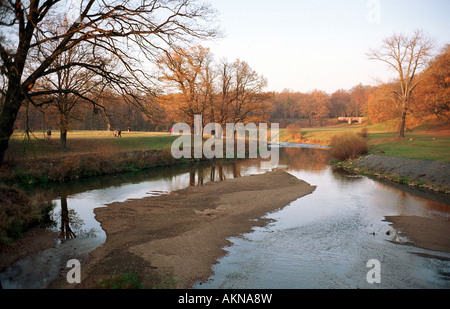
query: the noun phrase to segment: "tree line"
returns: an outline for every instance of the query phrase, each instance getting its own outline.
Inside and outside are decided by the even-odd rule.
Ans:
[[[359,84],[348,90],[341,89],[330,94],[321,90],[314,90],[310,92],[300,92],[287,89],[280,92],[269,92],[264,89],[267,84],[266,79],[253,70],[247,62],[237,59],[232,62],[226,60],[214,61],[214,57],[210,50],[200,45],[184,49],[179,48],[158,58],[159,78],[164,90],[158,97],[148,96],[147,109],[134,105],[120,95],[103,90],[96,100],[104,109],[97,109],[88,101],[55,100],[41,107],[25,104],[21,109],[15,125],[15,129],[37,131],[49,128],[80,130],[112,130],[116,129],[138,131],[168,131],[175,122],[183,122],[192,124],[194,114],[202,115],[205,122],[227,123],[248,122],[278,122],[282,124],[299,121],[307,127],[327,125],[327,120],[342,117],[365,117],[368,123],[374,124],[401,118],[401,109],[396,100],[396,90],[400,88],[396,80],[376,86]],[[420,75],[421,81],[417,86],[411,98],[409,109],[411,114],[418,118],[433,115],[450,123],[449,86],[450,46],[445,46]],[[158,110],[158,117],[148,116],[149,112]],[[78,86],[82,85],[78,75],[75,81]]]

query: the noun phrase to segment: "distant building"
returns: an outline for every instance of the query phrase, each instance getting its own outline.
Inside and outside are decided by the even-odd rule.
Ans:
[[[365,118],[367,117],[338,117],[338,120],[344,122],[348,122],[348,124],[352,124],[354,122],[358,122],[360,124],[367,119]]]

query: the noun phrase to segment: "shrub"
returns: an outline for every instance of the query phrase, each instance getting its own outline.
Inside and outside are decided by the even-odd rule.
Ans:
[[[159,156],[161,160],[164,165],[173,165],[175,162],[176,161],[172,154],[171,149],[171,147],[164,147],[159,154]]]
[[[23,233],[34,226],[46,223],[49,219],[49,213],[54,206],[54,205],[44,194],[37,194],[29,197],[21,190],[3,185],[0,185],[0,245],[9,244],[15,239],[22,237]]]
[[[336,135],[332,137],[330,143],[332,155],[337,159],[344,161],[349,159],[353,159],[359,156],[368,152],[368,145],[366,139],[354,133],[343,133],[345,134]]]

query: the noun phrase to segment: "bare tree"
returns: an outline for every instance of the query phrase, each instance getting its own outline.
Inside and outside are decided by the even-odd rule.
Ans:
[[[236,59],[233,63],[229,63],[222,61],[220,73],[221,91],[222,109],[226,116],[224,118],[228,122],[234,123],[263,122],[269,118],[268,112],[269,112],[267,104],[269,98],[268,94],[262,91],[267,85],[267,81],[264,77],[260,75],[249,66],[247,62]]]
[[[95,55],[91,49],[92,47],[81,42],[80,44],[60,54],[49,67],[50,73],[38,80],[33,91],[28,94],[28,98],[32,98],[35,105],[39,107],[49,104],[55,106],[59,113],[60,145],[61,150],[67,151],[67,135],[69,127],[69,119],[76,119],[76,113],[74,112],[79,105],[91,104],[94,110],[102,111],[107,117],[104,105],[100,102],[99,98],[102,94],[102,90],[108,84],[108,79],[103,78],[103,75],[87,67],[88,66],[97,68],[105,72],[111,71],[114,66],[114,62],[112,58],[107,59],[102,55]],[[56,49],[55,42],[50,41],[37,53],[35,61],[30,65],[37,66],[45,59],[49,56],[47,52]],[[61,21],[55,19],[50,27],[54,27],[54,35],[61,34],[67,31],[69,25],[67,16]],[[77,66],[71,66],[72,63],[85,64]]]
[[[397,72],[400,91],[392,89],[397,98],[398,106],[401,112],[401,119],[398,131],[398,136],[404,138],[406,118],[409,108],[411,96],[414,90],[420,81],[418,72],[425,67],[430,58],[434,43],[432,39],[429,38],[420,31],[415,31],[411,36],[399,35],[395,34],[383,40],[383,44],[380,49],[374,50],[370,50],[368,54],[369,59],[374,60],[378,60],[388,64],[393,69]]]
[[[158,61],[158,66],[161,72],[160,80],[164,82],[167,86],[171,87],[180,92],[180,100],[178,100],[178,107],[180,114],[178,120],[182,120],[186,119],[192,128],[194,124],[194,115],[201,115],[206,119],[207,113],[211,112],[213,91],[213,84],[214,74],[212,66],[212,55],[209,49],[201,46],[193,46],[195,47],[185,48],[176,47],[170,54],[162,55]]]
[[[265,122],[269,117],[268,112],[268,95],[262,91],[267,84],[267,80],[262,76],[258,74],[245,62],[238,59],[231,63],[221,59],[220,64],[215,64],[213,57],[209,49],[201,46],[196,46],[188,49],[177,48],[170,54],[164,55],[158,62],[161,73],[160,80],[173,87],[180,92],[178,103],[179,109],[182,114],[178,120],[186,120],[193,127],[194,115],[202,115],[202,119],[217,123],[223,126],[227,123]]]
[[[0,72],[5,82],[2,107],[0,114],[0,166],[4,157],[18,112],[23,102],[27,100],[34,102],[32,94],[39,79],[69,67],[83,67],[108,80],[110,87],[139,105],[144,101],[140,99],[144,93],[154,93],[152,78],[147,72],[143,60],[154,62],[157,56],[167,51],[175,44],[187,43],[194,39],[201,39],[213,37],[218,33],[212,25],[212,18],[214,14],[209,5],[193,0],[85,0],[78,2],[70,8],[76,17],[64,33],[54,33],[47,21],[67,10],[70,1],[58,0],[0,0]],[[74,62],[57,67],[51,66],[59,56],[81,44],[91,46],[94,54],[102,54],[113,55],[119,62],[117,66],[126,70],[127,74],[118,74],[113,71],[106,71],[103,67],[83,62]],[[54,42],[55,47],[48,51],[46,57],[36,66],[31,69],[30,63],[35,55],[43,51],[48,42]]]

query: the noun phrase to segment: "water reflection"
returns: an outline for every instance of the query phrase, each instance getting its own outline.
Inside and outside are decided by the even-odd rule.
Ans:
[[[189,172],[189,186],[197,186],[202,185],[208,182],[224,181],[230,178],[234,178],[241,177],[241,172],[242,166],[244,161],[239,162],[235,161],[236,162],[223,163],[225,162],[212,162],[207,166],[202,167],[198,166],[193,166]]]
[[[280,163],[285,166],[289,167],[289,169],[296,170],[300,170],[316,172],[322,171],[328,168],[328,164],[331,159],[330,151],[326,150],[310,148],[285,148],[281,150],[280,157]]]
[[[271,256],[276,263],[272,266],[287,273],[276,273],[271,277],[262,277],[266,280],[277,282],[299,268],[306,274],[311,274],[310,280],[320,281],[310,268],[318,267],[323,274],[326,270],[317,259],[325,252],[332,255],[332,260],[340,259],[353,261],[360,250],[367,247],[374,256],[385,245],[377,239],[374,244],[365,238],[372,233],[388,229],[386,222],[382,222],[384,216],[401,214],[442,217],[448,215],[448,197],[382,181],[377,181],[330,167],[331,154],[328,150],[309,148],[280,148],[280,164],[272,165],[270,160],[254,159],[218,160],[165,168],[159,168],[145,171],[89,178],[74,182],[41,186],[33,190],[45,190],[53,195],[56,207],[52,214],[54,223],[53,229],[59,233],[60,243],[56,248],[26,260],[21,261],[0,275],[4,288],[45,287],[45,283],[55,276],[67,260],[87,253],[104,243],[106,236],[92,210],[110,203],[163,194],[191,186],[200,186],[209,182],[220,181],[281,168],[317,187],[316,191],[275,215],[278,225],[270,227],[277,233],[250,234],[248,242],[241,240],[243,247],[235,247],[235,254],[231,260],[244,273],[265,272]],[[410,258],[390,247],[388,252],[401,259]],[[258,286],[245,280],[240,283],[236,281],[230,286],[242,285],[253,288]],[[246,258],[257,263],[244,265],[238,263]],[[227,284],[230,275],[237,274],[226,267]],[[270,287],[287,287],[285,282]],[[47,268],[42,266],[42,260],[53,267]],[[339,261],[344,269],[351,266]],[[336,276],[341,276],[339,272],[329,270]],[[246,255],[251,247],[254,255]],[[309,248],[305,251],[299,252],[298,248]]]
[[[57,184],[50,187],[46,186],[41,187],[41,190],[49,190],[55,197],[56,207],[52,215],[55,225],[59,225],[60,240],[66,240],[75,238],[79,235],[99,235],[103,233],[97,221],[91,219],[93,209],[115,201],[121,201],[131,198],[141,198],[147,196],[162,194],[192,186],[199,186],[210,182],[223,181],[252,174],[263,173],[278,167],[301,171],[308,171],[314,173],[319,173],[329,168],[328,162],[331,158],[328,151],[319,149],[305,148],[287,148],[280,150],[280,161],[278,165],[272,166],[270,160],[254,159],[217,160],[161,169],[157,169],[139,172],[121,174],[105,177],[95,177],[76,182]],[[347,179],[345,173],[335,171],[336,178]],[[356,181],[358,178],[349,178]]]
[[[72,213],[72,218],[69,218],[69,211],[67,201],[67,195],[63,195],[62,197],[61,195],[61,225],[60,229],[61,231],[59,237],[64,240],[65,239],[71,239],[76,237],[75,233],[72,230],[70,226],[71,223],[74,224],[76,223],[75,217]]]
[[[348,172],[341,168],[332,168],[332,174],[335,179],[345,183],[350,183],[363,181],[364,177],[364,176],[353,174]]]

